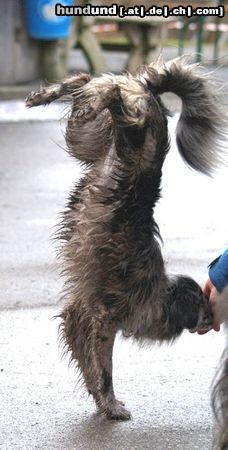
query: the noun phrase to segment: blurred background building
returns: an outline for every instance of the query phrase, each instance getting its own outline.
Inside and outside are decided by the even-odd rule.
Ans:
[[[57,2],[52,0],[10,0],[0,2],[0,96],[4,98],[4,86],[20,85],[42,79],[46,81],[56,81],[64,77],[67,73],[85,70],[99,73],[104,70],[118,70],[126,69],[132,71],[140,64],[151,60],[163,49],[166,58],[174,57],[185,52],[190,53],[198,61],[202,59],[206,62],[227,64],[226,56],[228,52],[228,22],[227,18],[228,0],[196,1],[191,3],[192,8],[223,5],[226,13],[224,17],[202,16],[188,18],[179,16],[166,18],[159,16],[147,17],[143,19],[136,16],[126,18],[110,17],[97,17],[85,16],[69,18],[70,27],[65,38],[49,36],[33,37],[31,31],[35,25],[35,17],[30,17],[30,26],[25,18],[28,7],[36,7],[40,14],[41,7],[47,8],[49,25],[54,17],[54,9]],[[118,3],[130,6],[142,4],[148,9],[152,4],[149,0],[137,0],[133,3],[129,0]],[[120,64],[116,67],[109,67],[110,56],[114,51],[115,59],[118,53]],[[171,8],[179,6],[179,2],[175,1],[162,2],[157,0],[156,5],[161,6],[167,5]],[[113,1],[109,0],[99,0],[97,4],[112,5]],[[87,5],[87,0],[79,0],[74,5]],[[64,0],[62,4],[70,4],[74,3]],[[189,1],[182,1],[182,5],[188,5]]]

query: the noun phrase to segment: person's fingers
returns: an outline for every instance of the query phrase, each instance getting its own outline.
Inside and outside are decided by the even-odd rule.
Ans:
[[[213,323],[213,327],[214,331],[219,332],[220,330],[220,324],[219,323],[215,323],[214,325]]]
[[[219,297],[219,293],[216,288],[217,287],[213,286],[210,293],[209,301],[212,307],[213,309],[217,303]]]
[[[220,326],[222,322],[222,321],[218,316],[217,308],[219,300],[220,294],[215,287],[216,286],[213,286],[209,300],[213,316],[214,316],[214,320],[213,327],[215,331],[219,331],[220,330]]]
[[[209,332],[210,331],[212,330],[210,329],[211,330],[207,329],[209,330],[198,329],[197,332],[197,334],[202,335],[203,335]]]
[[[212,330],[217,331],[215,332],[219,332],[220,330],[220,324],[218,323],[214,323],[211,328],[206,330],[202,329],[198,329],[197,332],[199,335],[203,335],[207,333]]]
[[[204,294],[209,298],[211,293],[211,291],[213,288],[214,287],[210,279],[211,278],[208,278],[204,286],[203,285],[203,289],[202,289]]]

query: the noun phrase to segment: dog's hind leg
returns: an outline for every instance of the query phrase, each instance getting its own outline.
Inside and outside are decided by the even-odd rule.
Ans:
[[[84,85],[90,81],[90,76],[86,74],[80,74],[71,77],[67,79],[61,83],[43,87],[36,91],[31,92],[28,96],[26,100],[26,107],[30,107],[48,104],[62,97],[66,97],[73,94],[76,90]]]
[[[72,107],[68,119],[66,130],[66,141],[70,155],[85,163],[90,164],[95,162],[106,155],[111,143],[112,135],[112,122],[110,114],[107,110],[103,111],[101,115],[96,115],[93,121],[87,123],[77,120],[85,114],[85,109],[78,109],[78,96],[80,96],[80,89],[90,81],[90,76],[86,74],[79,74],[65,80],[61,83],[43,87],[36,91],[30,93],[26,100],[26,106],[30,107],[49,104],[56,100],[63,99],[71,102]]]
[[[99,413],[104,414],[108,419],[119,420],[126,420],[130,419],[130,413],[126,410],[121,402],[116,399],[113,388],[112,373],[112,356],[115,337],[117,329],[107,319],[107,315],[102,314],[98,315],[90,315],[86,310],[79,318],[79,312],[75,310],[73,306],[67,305],[61,315],[62,319],[61,329],[62,327],[62,337],[63,337],[68,349],[71,353],[71,359],[76,362],[83,376],[88,391],[93,397],[96,403]]]

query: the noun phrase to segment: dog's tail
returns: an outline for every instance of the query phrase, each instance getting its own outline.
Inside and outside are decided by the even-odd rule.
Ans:
[[[218,98],[215,94],[215,87],[211,84],[209,75],[199,73],[199,64],[188,64],[185,57],[180,57],[165,63],[160,59],[156,62],[151,64],[145,71],[145,76],[149,84],[154,92],[160,94],[167,92],[172,92],[181,98],[182,102],[182,110],[176,131],[176,139],[179,151],[186,162],[193,168],[198,171],[209,174],[222,163],[225,142],[227,138],[227,123]]]
[[[225,349],[222,356],[213,388],[212,397],[212,404],[213,408],[218,424],[218,429],[215,438],[215,450],[228,450],[228,286],[223,292],[217,303],[217,307],[216,314],[218,320],[225,322],[227,339]]]

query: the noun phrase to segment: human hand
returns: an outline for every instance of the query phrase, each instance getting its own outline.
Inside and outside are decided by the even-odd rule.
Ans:
[[[208,297],[210,306],[213,314],[215,318],[211,328],[212,329],[217,332],[220,331],[220,323],[216,320],[216,316],[215,311],[218,299],[220,294],[212,283],[209,277],[203,288],[203,293]],[[211,330],[204,330],[198,329],[197,332],[200,336],[206,333]]]

